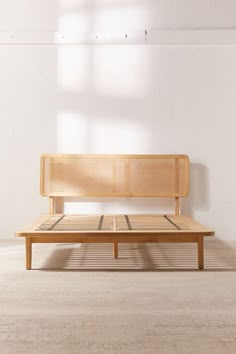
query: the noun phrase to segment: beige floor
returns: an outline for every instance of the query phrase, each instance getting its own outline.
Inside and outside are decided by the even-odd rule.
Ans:
[[[123,353],[132,354],[177,353],[181,354],[236,353],[236,243],[207,242],[205,255],[206,267],[204,271],[196,271],[196,252],[195,245],[120,245],[120,257],[117,261],[112,258],[111,245],[34,245],[33,262],[34,271],[24,271],[24,253],[23,240],[16,242],[0,242],[0,354],[6,354],[89,353]]]

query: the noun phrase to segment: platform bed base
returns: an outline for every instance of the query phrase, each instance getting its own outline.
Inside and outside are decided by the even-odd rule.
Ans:
[[[212,236],[215,232],[206,228],[191,218],[183,215],[165,215],[161,214],[129,215],[82,215],[60,214],[47,214],[40,217],[22,230],[17,232],[17,235],[25,237],[26,241],[26,269],[31,269],[32,257],[32,243],[113,243],[113,254],[114,258],[118,258],[118,243],[197,243],[198,251],[198,265],[199,269],[203,269],[204,265],[204,255],[203,242],[205,236]]]
[[[26,269],[31,271],[32,265],[32,244],[35,243],[113,243],[113,254],[114,258],[118,258],[118,243],[197,243],[198,261],[198,267],[200,270],[204,268],[204,236],[195,235],[191,235],[186,237],[186,234],[170,235],[145,235],[147,234],[132,235],[124,234],[115,236],[111,234],[107,234],[102,236],[95,235],[87,236],[62,236],[58,235],[42,236],[29,236],[25,237],[26,253]]]

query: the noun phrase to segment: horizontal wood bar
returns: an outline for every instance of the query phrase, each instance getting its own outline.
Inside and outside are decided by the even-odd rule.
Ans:
[[[114,231],[113,233],[99,230],[97,232],[85,231],[80,232],[78,231],[44,231],[38,232],[40,231],[32,231],[30,230],[28,231],[17,232],[16,236],[25,237],[30,236],[49,237],[57,235],[59,237],[70,237],[68,236],[77,237],[83,236],[92,237],[90,236],[99,237],[110,237],[123,236],[127,237],[128,236],[132,237],[146,235],[155,236],[165,236],[163,237],[172,236],[177,236],[181,235],[185,237],[194,235],[205,236],[214,236],[214,232],[208,231],[205,232],[203,231],[194,230],[194,232],[182,230],[170,231],[168,230],[159,232],[147,230],[148,231],[139,232],[132,230],[128,231]]]
[[[154,236],[145,234],[146,235],[136,235],[134,236],[130,235],[126,235],[98,236],[64,236],[56,235],[52,236],[52,235],[46,237],[42,236],[38,236],[32,235],[31,237],[32,243],[111,243],[115,242],[122,243],[137,243],[142,242],[153,243],[157,242],[166,243],[179,242],[183,243],[190,242],[198,242],[198,235],[193,235],[186,237],[186,235],[175,235],[171,236],[163,235]]]

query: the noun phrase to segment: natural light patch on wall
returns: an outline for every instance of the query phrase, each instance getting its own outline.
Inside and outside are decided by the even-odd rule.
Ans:
[[[59,31],[80,31],[89,32],[93,31],[104,32],[108,32],[144,30],[149,24],[151,15],[150,12],[150,3],[148,7],[145,0],[95,0],[59,0],[59,5],[60,15],[58,21]]]
[[[89,83],[89,77],[91,70],[91,64],[90,60],[91,56],[91,49],[87,46],[60,46],[58,49],[58,54],[57,58],[58,62],[57,72],[58,84],[59,90],[76,91],[74,90],[84,91],[88,89]]]
[[[57,125],[57,153],[87,153],[89,144],[88,131],[88,122],[86,118],[78,113],[63,112],[58,114]]]
[[[88,16],[87,12],[81,11],[76,13],[62,14],[58,19],[58,31],[61,32],[89,32],[92,30],[91,27],[91,23],[90,16]]]
[[[59,0],[59,4],[60,8],[65,9],[74,9],[78,7],[79,6],[84,6],[90,2],[87,0]]]
[[[119,154],[138,153],[147,153],[149,148],[149,134],[145,124],[134,120],[120,119],[115,117],[108,119],[94,119],[90,127],[90,150],[95,153],[115,153]]]
[[[135,1],[127,1],[122,0],[116,1],[100,0],[97,13],[94,19],[96,28],[103,32],[110,31],[124,31],[144,29],[146,24],[148,23],[148,18],[149,14],[145,2]]]
[[[145,96],[149,94],[150,76],[150,62],[149,58],[150,52],[144,46],[125,46],[116,45],[112,46],[98,46],[94,47],[93,65],[94,75],[94,86],[98,93],[110,96],[123,96],[130,97]]]

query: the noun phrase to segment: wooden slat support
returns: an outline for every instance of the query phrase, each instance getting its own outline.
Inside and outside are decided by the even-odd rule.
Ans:
[[[32,257],[32,241],[30,237],[26,237],[25,239],[25,243],[26,257],[26,269],[29,270],[31,269]]]
[[[198,236],[198,267],[200,270],[204,268],[204,241],[203,236]]]

